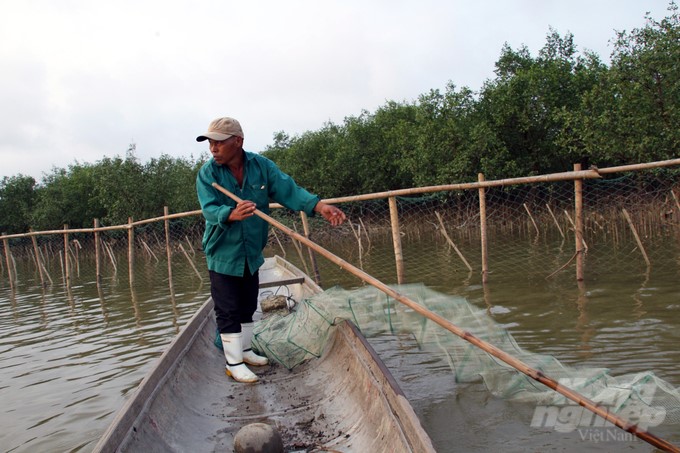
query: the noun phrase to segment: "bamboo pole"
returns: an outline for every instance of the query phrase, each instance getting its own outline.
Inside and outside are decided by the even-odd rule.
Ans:
[[[117,272],[117,262],[111,246],[105,242],[102,243],[109,257],[114,269],[114,274],[118,273]]]
[[[8,279],[10,284],[10,288],[13,292],[14,288],[14,279],[12,274],[11,265],[10,255],[9,240],[7,239],[7,235],[3,233],[2,238],[4,249],[5,258],[7,270]]]
[[[315,255],[311,248],[307,248],[311,264],[314,274],[314,280],[317,284],[317,285],[321,286],[321,279]],[[308,216],[304,211],[300,211],[300,214],[303,226],[303,232],[306,237],[311,239],[311,233],[308,220]]]
[[[292,243],[304,268],[306,274],[310,273],[307,263],[304,257],[304,255],[301,249],[299,242],[295,240],[291,240]],[[293,224],[294,229],[295,227],[295,231],[297,234],[297,228],[294,222]]]
[[[64,283],[67,288],[70,287],[71,280],[70,271],[69,246],[69,240],[68,225],[64,223],[64,255],[63,259],[64,263]]]
[[[442,232],[445,238],[449,244],[455,251],[468,269],[470,271],[474,270],[473,269],[460,251],[456,245],[449,236],[447,232],[442,218],[439,212],[435,211],[435,214],[438,219],[441,226]]]
[[[31,238],[35,257],[36,265],[37,266],[42,287],[46,286],[42,263],[41,264],[41,259],[36,236],[32,236]]]
[[[363,269],[363,248],[361,238],[361,229],[360,224],[357,228],[358,230],[358,234],[355,230],[353,225],[351,221],[348,222],[354,236],[358,243],[359,263],[359,268]]]
[[[286,251],[277,234],[275,230],[272,230],[272,232],[276,241],[278,244],[282,252],[284,260],[286,257]]]
[[[670,189],[671,193],[674,200],[674,201],[680,215],[680,202],[679,202],[677,197],[673,189]]]
[[[488,282],[488,253],[487,230],[486,200],[485,195],[485,188],[480,185],[479,192],[480,226],[481,248],[482,272],[482,283],[484,284]],[[479,183],[484,183],[485,178],[483,173],[478,173],[478,179]]]
[[[165,232],[166,252],[168,268],[168,278],[170,293],[173,299],[175,294],[174,291],[172,269],[172,256],[170,242],[170,237],[169,214],[169,209],[166,205],[164,208],[164,222]]]
[[[134,285],[135,281],[134,256],[134,239],[135,237],[134,232],[133,221],[132,217],[128,217],[128,259],[129,279],[129,283],[131,286]]]
[[[391,297],[461,338],[511,366],[520,372],[550,388],[620,428],[632,434],[656,447],[667,451],[680,453],[679,448],[647,431],[641,430],[635,425],[624,420],[598,404],[575,391],[561,384],[541,371],[532,368],[520,360],[501,350],[495,346],[460,328],[448,320],[417,303],[322,247],[299,234],[257,209],[253,213],[287,234],[303,243],[342,268]],[[237,202],[243,201],[216,183],[212,183],[214,187]]]
[[[189,255],[186,251],[182,244],[180,242],[179,246],[185,257],[198,277],[203,282],[203,278]]]
[[[561,235],[564,240],[565,237],[564,233],[562,230],[556,217],[551,209],[549,204],[546,204],[546,206],[553,220],[557,227],[557,228]]]
[[[537,235],[539,235],[540,234],[536,221],[535,221],[533,216],[526,203],[523,203],[523,206],[528,214],[531,221],[535,229]]]
[[[371,242],[368,230],[365,225],[361,217],[359,217],[359,221],[361,225],[363,228],[364,234],[365,234],[368,245],[366,248],[366,254],[369,254],[370,252],[371,246]]]
[[[397,274],[397,284],[404,284],[404,263],[401,239],[401,235],[399,221],[396,197],[392,196],[388,199],[389,203],[391,227]]]
[[[630,228],[631,229],[639,249],[641,252],[646,263],[648,268],[651,267],[651,263],[646,252],[641,240],[628,212],[625,208],[622,208],[623,215],[627,221]]]
[[[100,233],[98,229],[100,225],[99,219],[94,219],[94,235],[95,257],[96,279],[97,286],[101,283],[101,258],[100,253],[101,255]]]
[[[584,281],[584,260],[583,237],[583,181],[578,179],[574,180],[575,200],[575,222],[574,226],[575,230],[575,249],[577,254],[576,259],[576,281]],[[574,164],[574,171],[576,172],[581,170],[581,164]]]

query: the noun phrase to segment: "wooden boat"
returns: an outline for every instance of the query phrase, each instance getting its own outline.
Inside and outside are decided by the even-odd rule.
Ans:
[[[431,441],[421,425],[413,409],[389,371],[356,327],[344,321],[335,328],[321,357],[307,361],[290,371],[279,365],[250,368],[261,377],[257,384],[237,383],[225,375],[223,353],[213,345],[216,326],[210,298],[188,322],[121,410],[95,447],[94,452],[188,452],[234,451],[234,437],[241,428],[252,423],[265,423],[275,428],[282,438],[285,451],[400,452],[435,452]],[[286,286],[297,301],[322,291],[308,276],[280,257],[268,258],[260,271],[261,290]]]

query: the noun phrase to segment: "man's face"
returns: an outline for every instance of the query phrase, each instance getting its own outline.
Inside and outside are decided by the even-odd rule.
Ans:
[[[238,162],[241,156],[241,152],[242,138],[237,136],[231,136],[230,138],[220,141],[209,139],[210,151],[216,163],[222,165],[230,165]]]

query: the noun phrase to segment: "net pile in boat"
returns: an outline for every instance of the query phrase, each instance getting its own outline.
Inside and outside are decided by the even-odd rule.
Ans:
[[[320,356],[334,324],[341,320],[351,320],[367,338],[385,333],[413,335],[422,349],[433,354],[441,354],[448,362],[458,382],[472,382],[482,380],[491,393],[505,399],[535,403],[539,405],[575,405],[560,394],[529,377],[372,287],[348,290],[335,287],[298,303],[295,311],[287,315],[274,314],[256,323],[253,345],[271,359],[290,369],[310,358]],[[651,372],[634,373],[614,377],[605,368],[577,368],[564,365],[552,356],[528,352],[521,348],[507,331],[481,310],[460,297],[442,294],[421,285],[402,285],[394,289],[412,300],[447,319],[460,328],[495,346],[591,400],[606,407],[621,418],[640,425],[655,426],[662,423],[680,424],[680,391]]]

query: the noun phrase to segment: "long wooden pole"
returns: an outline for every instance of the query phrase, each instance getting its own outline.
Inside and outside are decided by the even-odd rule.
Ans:
[[[101,272],[100,241],[100,234],[98,230],[99,226],[99,219],[94,219],[94,241],[95,253],[96,275],[96,281],[97,285],[101,285]]]
[[[398,209],[396,197],[389,197],[389,206],[391,223],[391,227],[397,274],[397,284],[403,284],[405,278],[403,254],[401,240],[400,223],[399,225]]]
[[[173,300],[175,295],[174,290],[172,270],[172,255],[170,243],[170,236],[169,213],[169,209],[166,205],[164,208],[164,214],[165,222],[164,220],[166,246],[166,250],[168,270],[168,277],[170,293]]]
[[[584,264],[583,229],[583,181],[579,179],[574,180],[575,190],[575,239],[576,261],[576,276],[577,282],[584,281]],[[574,171],[577,172],[581,170],[581,164],[574,164]]]
[[[37,266],[41,282],[41,286],[44,288],[46,286],[43,272],[43,268],[42,264],[36,236],[31,237],[36,262],[36,266]]]
[[[14,290],[14,279],[12,274],[11,265],[10,255],[9,242],[5,234],[3,232],[2,239],[4,248],[5,260],[6,262],[8,279],[11,289]]]
[[[352,274],[444,328],[502,361],[528,376],[552,389],[622,429],[632,434],[656,447],[666,451],[680,453],[679,448],[647,431],[641,430],[636,426],[611,413],[591,400],[559,383],[542,372],[531,367],[489,343],[458,327],[438,314],[434,313],[393,289],[324,248],[292,230],[271,217],[256,209],[254,213],[261,218],[282,231],[313,249],[318,253]],[[218,184],[213,182],[212,186],[238,203],[241,199]]]
[[[64,278],[64,283],[67,288],[69,288],[71,283],[70,269],[69,248],[69,239],[68,226],[66,223],[64,226],[64,271],[65,269]]]
[[[317,284],[317,285],[321,286],[321,279],[319,270],[313,250],[308,248],[308,251],[312,268],[314,272],[314,280]],[[311,238],[311,230],[310,228],[307,214],[303,211],[300,211],[301,221],[302,219],[303,229],[304,233],[307,238]]]
[[[134,233],[133,220],[131,216],[128,219],[128,262],[129,278],[129,282],[130,286],[135,285],[134,252]]]
[[[625,218],[633,234],[639,249],[641,252],[648,268],[651,267],[651,263],[643,245],[641,240],[635,227],[629,214],[625,208],[623,208],[622,211]]]
[[[482,263],[482,283],[485,284],[488,282],[488,250],[487,227],[485,188],[482,186],[478,189],[479,193],[480,224],[481,257]],[[478,173],[478,180],[480,184],[485,181],[485,177],[483,173]]]

